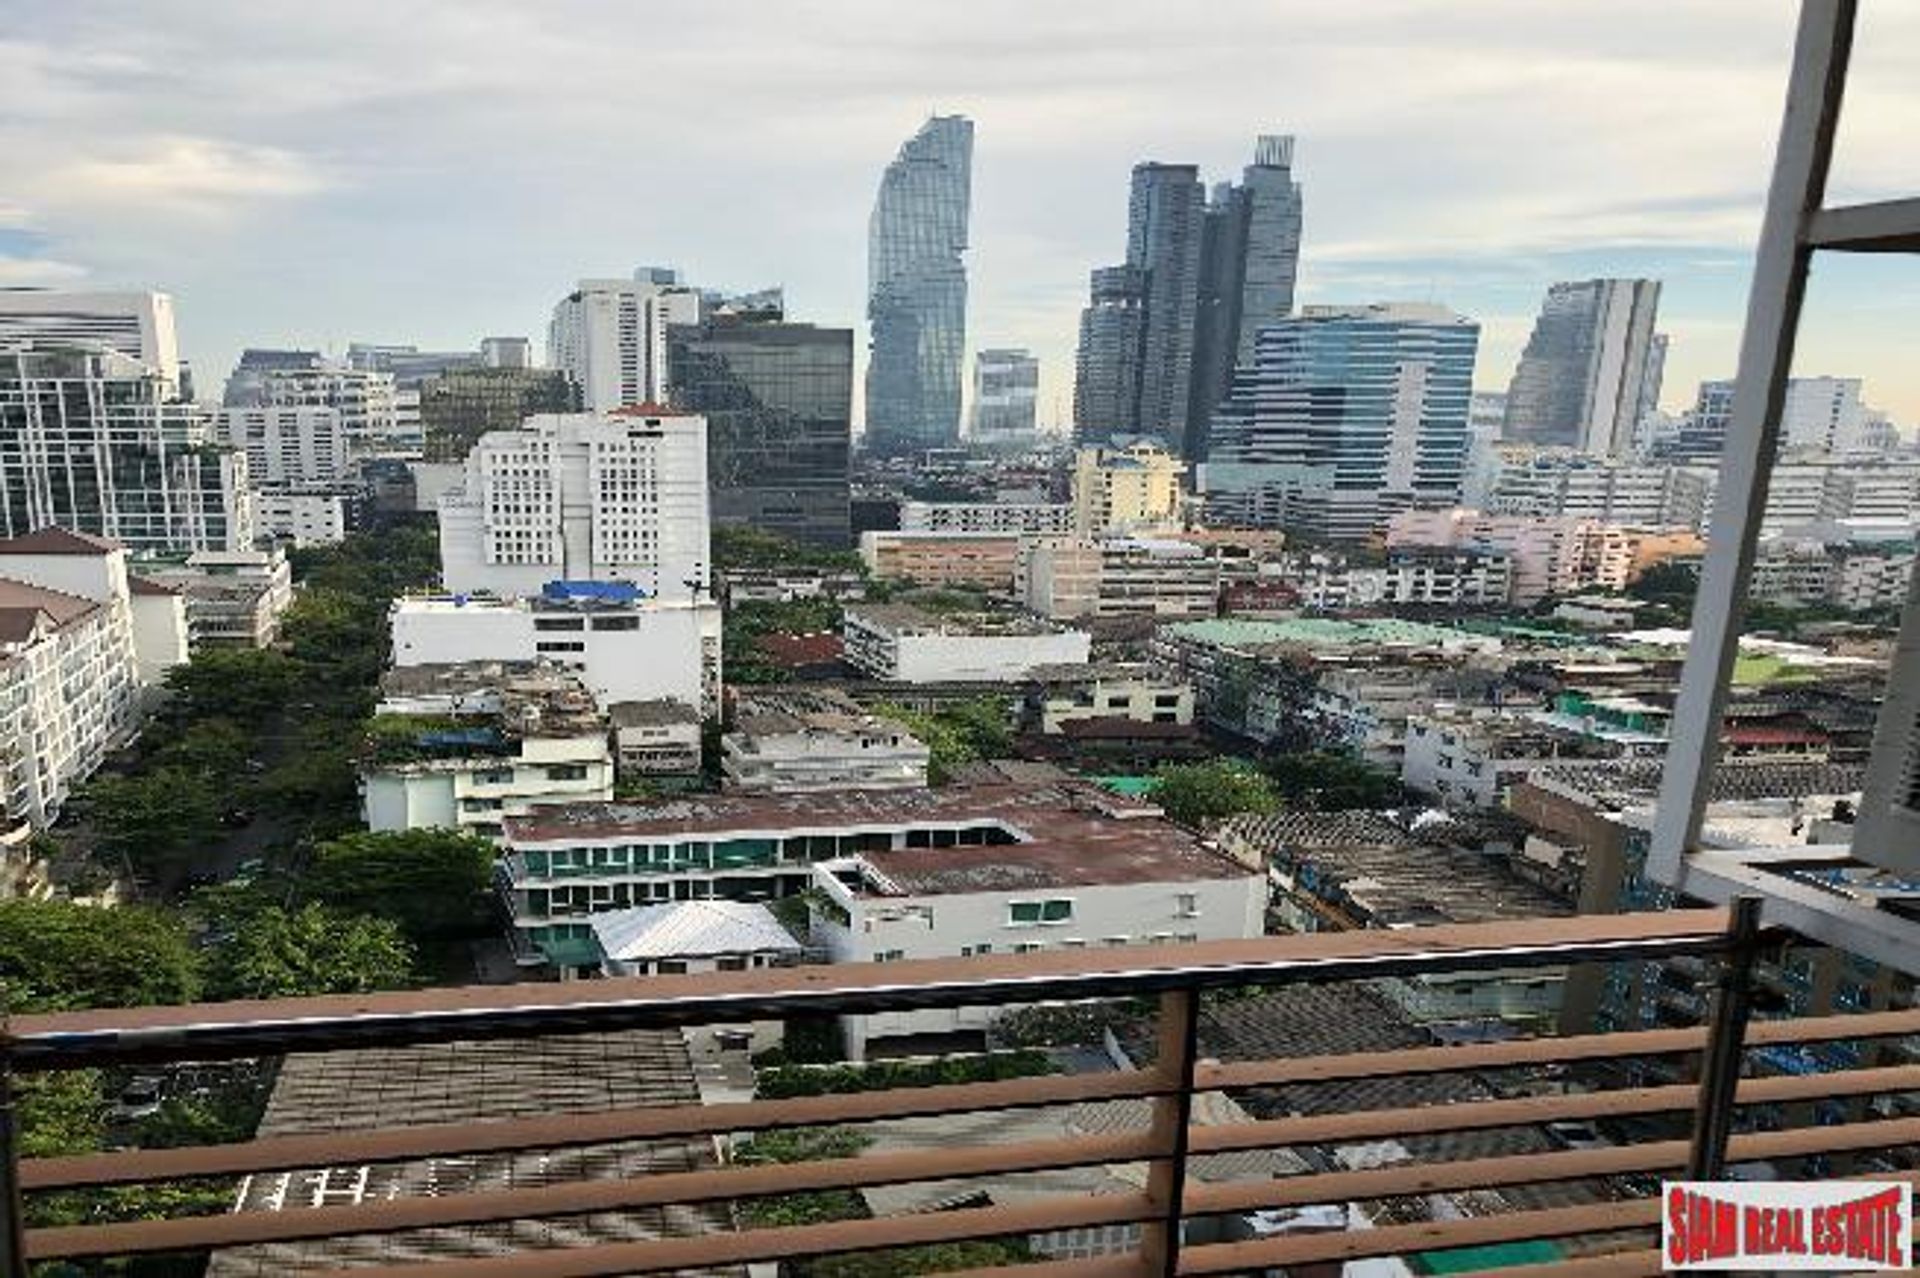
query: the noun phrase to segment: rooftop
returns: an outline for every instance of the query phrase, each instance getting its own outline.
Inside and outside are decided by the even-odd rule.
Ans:
[[[606,710],[614,728],[625,728],[681,724],[696,725],[701,723],[701,716],[695,708],[683,702],[668,698],[643,701],[626,701],[613,703]]]
[[[1246,878],[1258,872],[1170,823],[1156,822],[1156,828],[1143,834],[1137,822],[1088,823],[1072,830],[1054,830],[1032,842],[867,852],[854,859],[875,871],[863,894],[878,896],[929,896]]]
[[[850,626],[856,621],[902,635],[982,636],[1033,635],[1068,633],[1067,629],[1028,614],[1009,613],[961,612],[938,614],[911,604],[862,604],[848,605],[845,615]]]
[[[1501,646],[1498,638],[1465,630],[1391,618],[1342,619],[1298,617],[1281,620],[1262,620],[1238,618],[1215,618],[1175,623],[1164,628],[1171,636],[1217,647],[1248,648],[1267,646],[1295,646],[1315,648],[1347,648],[1363,646],[1432,648],[1450,650],[1472,648],[1496,650]]]
[[[601,951],[610,959],[622,961],[664,958],[697,958],[770,952],[798,954],[802,947],[764,904],[721,900],[690,900],[595,913],[589,920]]]
[[[839,735],[876,731],[899,736],[909,735],[906,728],[895,721],[867,713],[847,695],[833,688],[799,688],[789,689],[758,689],[738,694],[733,717],[735,734],[751,737],[828,734]]]
[[[23,535],[0,540],[0,555],[62,555],[96,557],[123,549],[122,544],[110,539],[54,526],[48,526]]]

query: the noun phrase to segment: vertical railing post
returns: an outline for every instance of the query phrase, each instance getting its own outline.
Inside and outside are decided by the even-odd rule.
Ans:
[[[1165,992],[1160,998],[1155,1072],[1170,1091],[1154,1100],[1151,1134],[1158,1151],[1148,1177],[1148,1195],[1160,1210],[1160,1217],[1143,1228],[1143,1255],[1148,1272],[1160,1278],[1173,1278],[1178,1264],[1183,1218],[1183,1203],[1193,1093],[1200,994],[1192,988]]]
[[[1742,895],[1732,901],[1729,928],[1730,947],[1723,963],[1703,1060],[1688,1167],[1689,1180],[1718,1180],[1724,1172],[1752,1000],[1753,975],[1759,948],[1761,901],[1758,896]]]
[[[0,1048],[0,1275],[26,1275],[24,1206],[19,1177],[19,1153],[21,1145],[21,1125],[10,1055]]]

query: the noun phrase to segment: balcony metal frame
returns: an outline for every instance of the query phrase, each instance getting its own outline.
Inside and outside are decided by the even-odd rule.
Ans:
[[[1761,941],[1756,907],[1293,936],[1148,948],[497,987],[16,1017],[0,1036],[0,1268],[11,1275],[40,1259],[197,1250],[896,1183],[1128,1162],[1149,1166],[1140,1194],[1050,1197],[1030,1203],[361,1269],[352,1278],[621,1275],[1121,1223],[1144,1226],[1138,1253],[1018,1267],[1028,1278],[1169,1278],[1653,1226],[1659,1204],[1642,1199],[1353,1231],[1182,1246],[1182,1225],[1193,1217],[1645,1172],[1717,1173],[1727,1160],[1788,1158],[1920,1142],[1920,1118],[1732,1135],[1735,1109],[1920,1089],[1920,1064],[1858,1069],[1844,1074],[1739,1079],[1743,1047],[1920,1034],[1920,1010],[1746,1025],[1744,991]],[[121,1151],[19,1161],[10,1092],[13,1073],[506,1037],[521,1038],[780,1016],[1144,996],[1161,1001],[1156,1060],[1141,1071],[300,1136],[202,1148]],[[434,1198],[26,1230],[21,1195],[56,1190],[945,1114],[1124,1098],[1149,1100],[1152,1122],[1142,1131],[1031,1142],[901,1152],[774,1166],[735,1165]],[[1711,1026],[1229,1063],[1196,1058],[1200,995],[1221,988],[1718,955],[1726,962]],[[1193,1124],[1196,1092],[1654,1056],[1698,1055],[1702,1082],[1272,1119],[1225,1127]],[[1691,1110],[1693,1139],[1230,1182],[1189,1182],[1189,1157],[1232,1151]],[[1528,1270],[1594,1276],[1658,1272],[1658,1252],[1643,1250]]]
[[[1854,865],[1846,848],[1716,849],[1701,846],[1703,819],[1720,753],[1719,733],[1738,649],[1809,270],[1815,252],[1920,253],[1920,198],[1829,208],[1824,199],[1852,46],[1858,0],[1803,0],[1771,183],[1758,245],[1706,557],[1694,606],[1692,640],[1684,669],[1647,864],[1648,875],[1692,899],[1720,903],[1749,892],[1764,896],[1766,919],[1817,941],[1861,954],[1906,972],[1920,972],[1920,927],[1879,905],[1895,895],[1914,902],[1910,889],[1824,890],[1781,871]]]

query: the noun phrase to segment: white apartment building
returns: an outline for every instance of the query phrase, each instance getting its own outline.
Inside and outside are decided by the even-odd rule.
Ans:
[[[169,383],[155,368],[99,347],[45,346],[0,352],[0,534],[19,536],[56,525],[107,538],[140,555],[251,547],[255,533],[245,454],[219,446],[203,408],[174,397]]]
[[[1700,527],[1711,506],[1714,474],[1709,468],[1635,463],[1563,453],[1537,452],[1522,449],[1503,451],[1487,495],[1486,509],[1489,514],[1582,517],[1622,525],[1647,528]]]
[[[1840,558],[1830,586],[1829,602],[1852,611],[1862,611],[1899,608],[1906,604],[1914,571],[1915,555],[1911,548],[1899,548],[1880,553],[1846,553]]]
[[[1355,563],[1341,555],[1322,552],[1288,555],[1263,566],[1261,580],[1286,585],[1297,597],[1298,605],[1311,610],[1334,612],[1394,605],[1481,608],[1505,606],[1512,600],[1514,569],[1510,556],[1499,553],[1436,549],[1396,551],[1387,564]]]
[[[626,582],[655,599],[688,598],[704,593],[711,579],[705,418],[651,404],[599,413],[535,415],[521,429],[484,434],[466,457],[463,486],[440,496],[442,582],[448,590],[514,596],[537,594],[552,580]]]
[[[580,389],[582,406],[590,412],[603,412],[625,406],[667,402],[667,330],[670,325],[699,323],[700,305],[698,290],[680,284],[675,271],[657,268],[639,268],[632,279],[585,279],[555,306],[548,334],[549,366],[566,371]]]
[[[1541,767],[1565,757],[1593,757],[1593,748],[1583,748],[1574,735],[1553,730],[1501,711],[1441,706],[1408,717],[1401,772],[1403,785],[1452,809],[1501,808],[1511,786]]]
[[[261,538],[302,548],[336,544],[344,540],[349,528],[349,507],[354,498],[349,493],[338,491],[307,491],[263,490],[254,492],[256,525]]]
[[[1023,539],[1016,566],[1016,595],[1029,609],[1053,619],[1142,615],[1179,617],[1215,615],[1225,586],[1257,577],[1258,562],[1246,554],[1230,554],[1228,548],[1169,538],[1104,538],[1051,537]]]
[[[1072,484],[1075,532],[1083,536],[1153,534],[1177,531],[1183,524],[1184,498],[1182,481],[1188,469],[1185,463],[1153,444],[1139,443],[1123,448],[1082,447],[1076,453]]]
[[[619,701],[608,705],[608,715],[613,731],[617,779],[629,780],[698,775],[702,769],[702,719],[693,705],[665,698],[646,701]]]
[[[909,500],[900,505],[900,531],[907,532],[985,533],[1041,536],[1070,534],[1073,530],[1075,518],[1073,505],[1069,503],[1023,502],[930,502]]]
[[[268,648],[278,636],[281,619],[294,600],[291,566],[283,549],[196,552],[179,565],[147,567],[142,576],[176,591],[183,598],[192,648],[215,646]]]
[[[1392,517],[1386,539],[1390,550],[1413,547],[1462,548],[1505,555],[1512,564],[1512,602],[1527,608],[1548,597],[1594,590],[1623,591],[1645,565],[1671,553],[1700,553],[1699,538],[1686,529],[1657,532],[1569,516],[1495,515],[1468,509],[1404,512]]]
[[[1068,722],[1097,719],[1123,719],[1131,722],[1186,725],[1194,723],[1195,694],[1190,684],[1160,676],[1149,664],[1108,664],[1039,667],[1029,673],[1028,719],[1045,735],[1060,734]]]
[[[610,800],[613,794],[614,766],[608,743],[608,722],[576,675],[552,666],[481,662],[450,666],[398,668],[382,679],[383,700],[376,708],[360,779],[364,822],[373,831],[447,827],[497,839],[505,817],[525,814],[543,805]]]
[[[1838,565],[1825,545],[1816,541],[1778,540],[1765,543],[1757,550],[1749,578],[1750,599],[1771,604],[1808,606],[1825,603],[1833,593]]]
[[[580,585],[537,596],[510,600],[477,599],[461,596],[409,597],[396,600],[390,612],[392,663],[397,667],[483,661],[524,662],[546,659],[577,671],[602,705],[669,698],[696,708],[704,719],[719,715],[721,690],[721,609],[710,601],[644,599],[631,589],[614,585]]]
[[[267,408],[333,409],[349,458],[354,462],[377,457],[419,457],[424,445],[417,410],[417,397],[409,419],[403,418],[400,397],[392,373],[324,364],[308,367],[288,367],[268,369],[262,384],[262,405]]]
[[[258,487],[280,489],[340,484],[352,477],[348,434],[340,409],[328,405],[278,405],[231,407],[218,410],[219,434],[228,445],[247,453],[250,480]]]
[[[170,397],[178,393],[180,361],[173,300],[169,294],[149,291],[101,292],[38,288],[0,287],[0,350],[23,345],[56,346],[101,345],[157,371]]]
[[[942,617],[906,604],[860,604],[845,609],[843,624],[844,660],[877,679],[913,683],[1019,680],[1036,667],[1088,661],[1091,637],[1085,632],[1056,627],[1044,621],[1022,616],[975,614]]]
[[[0,542],[0,777],[4,777],[6,817],[42,829],[56,817],[75,785],[91,774],[109,752],[123,744],[137,727],[144,692],[157,686],[168,668],[186,658],[186,635],[178,601],[167,593],[133,592],[123,547],[102,539],[52,528]]]
[[[734,729],[723,736],[723,786],[730,790],[799,793],[853,789],[917,788],[927,785],[930,749],[897,721],[869,714],[839,691],[768,690],[738,696],[733,717]]]

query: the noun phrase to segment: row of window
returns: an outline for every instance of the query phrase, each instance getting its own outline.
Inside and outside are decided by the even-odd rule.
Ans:
[[[1104,937],[1098,942],[1101,946],[1113,948],[1136,944],[1149,944],[1153,945],[1198,943],[1198,933],[1158,932],[1137,937],[1126,935],[1113,935]],[[1016,954],[1028,954],[1042,951],[1048,947],[1048,942],[1024,941],[1013,944],[1004,951]],[[995,944],[983,943],[961,946],[960,957],[991,956],[995,951]],[[1052,944],[1061,949],[1087,949],[1091,943],[1083,938],[1064,938]],[[876,951],[875,961],[890,961],[904,956],[900,950]]]

